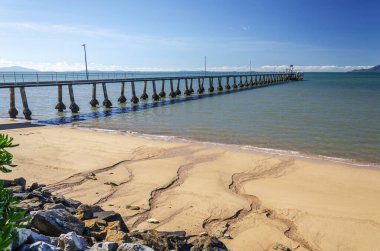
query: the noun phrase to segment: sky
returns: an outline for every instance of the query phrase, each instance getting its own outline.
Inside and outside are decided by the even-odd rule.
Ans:
[[[59,71],[73,71],[85,69],[82,43],[86,43],[89,70],[169,71],[186,70],[200,70],[204,68],[204,57],[207,56],[207,69],[217,71],[248,71],[251,60],[252,70],[271,71],[280,70],[290,64],[303,71],[344,71],[372,66],[380,64],[380,1],[376,0],[200,0],[117,0],[110,1],[97,0],[0,0],[0,67],[11,66],[23,66],[38,70]]]

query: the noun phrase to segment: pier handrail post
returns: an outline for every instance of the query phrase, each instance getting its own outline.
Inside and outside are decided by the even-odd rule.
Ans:
[[[31,117],[32,113],[29,108],[28,105],[25,89],[24,87],[20,87],[20,92],[22,100],[23,108],[23,112],[25,119],[29,120],[33,119]]]

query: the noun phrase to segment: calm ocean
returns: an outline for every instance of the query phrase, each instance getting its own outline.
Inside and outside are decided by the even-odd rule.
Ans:
[[[227,95],[215,95],[194,100],[183,100],[179,102],[170,103],[169,98],[164,102],[153,105],[140,103],[138,108],[130,109],[130,102],[124,108],[117,105],[117,100],[120,90],[120,84],[108,84],[108,91],[114,107],[111,111],[104,111],[103,107],[92,111],[88,103],[91,97],[91,86],[74,86],[76,100],[81,109],[80,121],[74,123],[87,127],[136,132],[147,134],[175,136],[190,139],[289,151],[308,155],[341,158],[359,162],[380,164],[380,74],[372,73],[305,73],[304,81],[238,92]],[[56,88],[28,88],[27,92],[30,109],[32,110],[34,119],[56,122],[58,116],[54,109],[56,102]],[[7,111],[9,107],[8,90],[0,88],[0,117],[8,117]],[[18,92],[17,95],[17,107],[21,119],[22,111]],[[98,86],[98,101],[103,102],[101,86]],[[64,88],[65,105],[69,107],[67,88]],[[141,95],[141,84],[138,84],[137,95]],[[127,98],[132,97],[128,85]],[[169,94],[169,84],[166,83],[166,93]],[[70,117],[69,109],[64,116]],[[161,86],[158,82],[156,89],[160,90]],[[197,89],[197,81],[192,88]]]

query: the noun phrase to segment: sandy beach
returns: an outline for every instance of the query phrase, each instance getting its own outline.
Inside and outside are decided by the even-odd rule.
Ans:
[[[114,132],[99,131],[57,126],[31,127],[21,126],[0,131],[13,137],[20,146],[12,149],[17,167],[9,174],[0,174],[7,178],[25,177],[29,183],[36,181],[47,185],[53,191],[89,204],[98,204],[109,210],[117,211],[123,216],[130,230],[151,228],[168,231],[184,230],[190,235],[198,235],[203,232],[213,235],[229,234],[232,238],[220,238],[230,250],[272,250],[276,243],[280,243],[294,250],[380,250],[380,172],[374,168],[366,168],[324,160],[257,152],[225,145],[170,139],[151,138]],[[149,218],[159,219],[159,224],[150,224],[145,221]],[[4,120],[2,124],[11,122]]]

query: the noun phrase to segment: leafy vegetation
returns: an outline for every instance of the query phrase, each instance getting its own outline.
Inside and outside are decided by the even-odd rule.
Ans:
[[[15,231],[16,228],[22,227],[21,223],[27,220],[24,216],[25,212],[21,211],[17,211],[17,206],[18,202],[11,192],[4,188],[3,182],[0,182],[0,250],[9,250],[9,246],[13,241],[17,234]],[[14,156],[5,149],[14,147],[19,146],[12,143],[13,139],[4,134],[0,134],[0,172],[7,173],[13,171],[8,167],[17,167],[12,162]]]
[[[18,146],[17,144],[13,144],[13,139],[12,137],[8,137],[8,135],[2,134],[0,134],[0,172],[7,173],[11,172],[11,169],[8,168],[10,167],[12,168],[17,166],[12,163],[13,157],[13,156],[9,151],[8,153],[7,148],[12,148]]]

